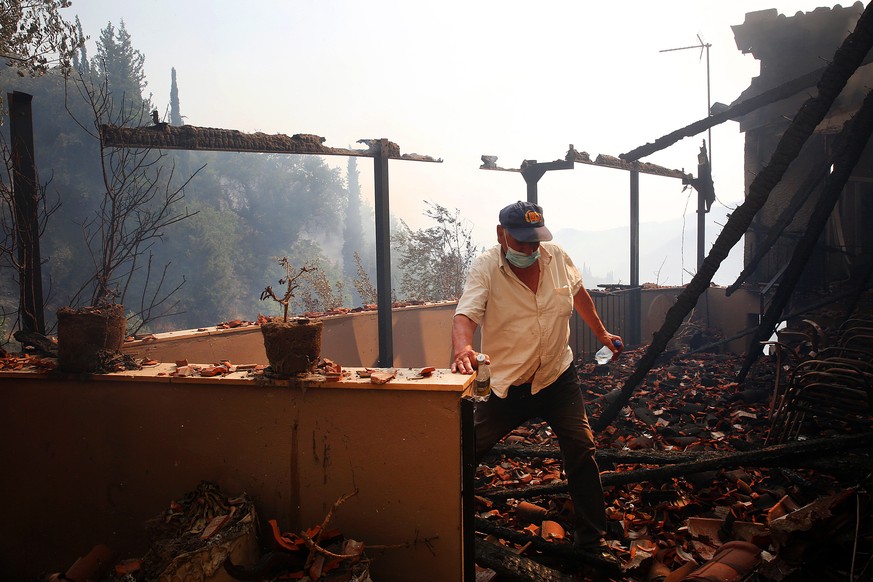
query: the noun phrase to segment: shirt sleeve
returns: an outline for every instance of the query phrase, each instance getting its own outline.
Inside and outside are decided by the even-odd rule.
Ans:
[[[474,261],[467,275],[463,292],[458,302],[455,313],[467,316],[478,325],[481,325],[490,292],[490,278],[484,257],[479,257]]]

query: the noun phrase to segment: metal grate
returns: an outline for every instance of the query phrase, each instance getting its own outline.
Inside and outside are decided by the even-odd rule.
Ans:
[[[618,291],[611,291],[589,290],[591,296],[601,320],[610,332],[621,335],[625,340],[631,324],[631,302],[632,288]],[[592,359],[594,354],[602,345],[578,314],[576,312],[571,321],[571,331],[570,344],[576,359]]]

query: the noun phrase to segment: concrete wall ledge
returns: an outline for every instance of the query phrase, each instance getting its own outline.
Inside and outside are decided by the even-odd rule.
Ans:
[[[342,380],[274,380],[239,371],[223,377],[173,377],[174,364],[165,363],[139,370],[97,375],[66,375],[55,372],[0,372],[0,434],[7,444],[0,451],[0,463],[6,473],[0,492],[12,500],[0,526],[0,567],[4,579],[31,580],[41,573],[62,571],[100,542],[124,558],[141,557],[148,548],[144,524],[203,480],[215,482],[227,495],[249,494],[262,523],[275,518],[284,531],[300,531],[322,522],[334,501],[357,490],[357,494],[339,508],[330,524],[347,536],[370,545],[401,545],[429,537],[435,540],[370,556],[374,580],[461,580],[464,561],[462,515],[462,396],[473,378],[439,369],[429,378],[416,379],[418,368],[398,368],[398,378],[378,386],[351,368]]]

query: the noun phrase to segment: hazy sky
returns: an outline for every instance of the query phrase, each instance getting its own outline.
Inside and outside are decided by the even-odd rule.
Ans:
[[[737,50],[730,26],[743,23],[747,12],[774,8],[786,15],[831,5],[809,0],[626,0],[622,2],[555,1],[443,2],[323,0],[183,0],[163,1],[73,0],[68,17],[79,16],[90,40],[90,56],[100,29],[123,20],[135,46],[146,56],[147,90],[163,114],[168,110],[171,67],[176,69],[182,113],[187,124],[268,133],[313,133],[327,138],[326,146],[353,147],[358,139],[384,137],[399,144],[402,153],[417,153],[445,159],[442,164],[392,161],[389,166],[391,211],[415,228],[429,225],[421,215],[426,199],[463,212],[480,244],[492,244],[498,209],[527,195],[521,174],[479,170],[481,154],[496,155],[500,166],[518,168],[524,159],[550,161],[563,158],[570,143],[580,151],[617,156],[707,115],[707,54],[699,48],[669,52],[662,51],[708,42],[711,102],[732,103],[758,72],[758,62]],[[628,174],[579,164],[576,169],[550,172],[539,181],[539,198],[550,228],[604,229],[628,223]],[[742,137],[735,122],[729,122],[712,130],[713,177],[719,202],[735,206],[743,197]],[[641,211],[644,220],[672,220],[696,209],[696,202],[676,179],[641,176]],[[697,174],[696,158],[703,136],[683,141],[644,160]],[[372,161],[358,158],[365,198],[372,201]],[[327,158],[345,169],[346,157]],[[693,259],[697,253],[692,244],[684,251]]]

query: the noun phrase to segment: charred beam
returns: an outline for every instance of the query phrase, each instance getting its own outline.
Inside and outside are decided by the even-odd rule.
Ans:
[[[834,101],[873,45],[873,4],[866,7],[855,28],[835,53],[833,62],[827,67],[818,85],[818,94],[804,103],[778,143],[769,163],[755,178],[751,185],[746,199],[731,215],[696,274],[667,313],[662,327],[655,333],[649,347],[622,388],[622,397],[613,402],[591,426],[597,431],[601,431],[613,421],[657,359],[695,305],[700,296],[710,285],[712,278],[722,262],[749,227],[754,217],[766,201],[817,126],[824,118]]]
[[[690,180],[694,177],[681,170],[667,168],[653,163],[641,162],[636,165],[632,162],[626,161],[618,157],[605,154],[598,154],[596,158],[592,159],[589,153],[584,151],[579,152],[571,145],[564,160],[558,160],[548,163],[554,165],[554,169],[565,169],[567,162],[578,163],[627,171],[637,170],[641,173],[684,180]],[[480,169],[513,172],[524,172],[525,164],[523,163],[521,168],[505,168],[497,165],[497,156],[482,155]],[[532,161],[525,160],[528,164]]]
[[[771,226],[765,239],[758,245],[755,254],[744,268],[735,282],[726,289],[726,296],[730,296],[753,272],[763,258],[776,242],[784,230],[792,221],[797,212],[810,197],[815,189],[825,180],[831,167],[845,150],[847,141],[849,137],[849,123],[847,123],[836,136],[829,156],[823,161],[816,164],[808,174],[803,183],[791,200],[789,204],[780,214],[775,223]]]
[[[791,259],[780,284],[770,304],[761,321],[752,343],[754,345],[766,340],[775,328],[790,297],[839,199],[845,185],[849,179],[865,148],[873,131],[873,91],[870,91],[858,112],[844,126],[847,136],[845,142],[835,157],[834,169],[828,177],[826,185]],[[743,381],[760,351],[749,349],[744,362],[738,376],[739,381]]]
[[[595,458],[599,464],[669,464],[697,460],[705,456],[706,452],[702,451],[682,452],[659,450],[598,449],[595,453]],[[488,453],[492,455],[502,455],[512,458],[543,458],[558,459],[562,457],[558,446],[514,445],[505,445],[497,444]]]
[[[586,152],[575,152],[574,162],[629,171],[637,170],[641,173],[684,180],[691,180],[693,177],[681,170],[671,169],[651,163],[645,162],[635,163],[624,160],[618,157],[603,154],[599,154],[593,161]]]
[[[367,145],[367,149],[334,148],[323,145],[326,138],[310,134],[295,134],[291,136],[283,134],[246,133],[234,130],[188,126],[175,127],[165,123],[158,123],[152,126],[134,128],[101,124],[101,136],[107,147],[246,152],[321,155],[337,155],[359,157],[376,157],[382,155],[382,140],[361,139],[357,142]],[[396,143],[388,142],[387,157],[391,159],[439,163],[443,160],[420,154],[400,154],[400,148]]]
[[[620,472],[608,472],[601,475],[601,480],[604,487],[668,479],[718,469],[728,469],[745,466],[768,467],[798,466],[798,462],[853,449],[865,449],[873,445],[873,432],[858,435],[840,436],[775,445],[751,451],[723,453],[714,451],[703,454],[699,459],[656,468],[646,468]],[[514,488],[497,488],[479,493],[482,497],[497,499],[518,498],[527,498],[566,492],[567,488],[566,481],[538,486],[527,486],[522,489]]]
[[[629,161],[637,160],[667,148],[685,137],[691,137],[699,134],[717,125],[743,116],[765,106],[791,97],[804,90],[814,86],[822,77],[828,67],[822,67],[760,94],[737,103],[721,112],[713,114],[659,138],[653,143],[645,144],[619,156],[623,159]],[[872,56],[864,60],[863,65],[873,60]]]
[[[788,205],[780,214],[776,221],[769,227],[766,237],[758,244],[754,255],[745,266],[733,284],[726,288],[725,295],[729,296],[738,289],[755,270],[759,264],[779,239],[784,231],[793,220],[799,210],[809,198],[815,189],[825,177],[832,161],[817,165],[809,174],[795,194]]]
[[[477,564],[491,569],[498,573],[500,580],[528,581],[574,582],[576,577],[548,567],[522,556],[503,546],[483,540],[476,540],[475,559]],[[557,555],[570,560],[573,556],[572,547],[566,543],[559,544],[543,540],[530,535],[520,534],[508,528],[502,528],[477,518],[477,530],[517,543],[530,543],[534,549],[550,555]]]

